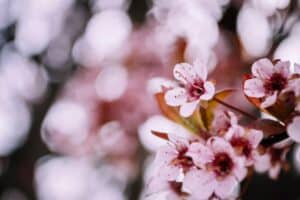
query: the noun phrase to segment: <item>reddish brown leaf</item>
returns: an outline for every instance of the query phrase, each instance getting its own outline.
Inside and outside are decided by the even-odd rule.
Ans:
[[[280,123],[277,121],[276,121],[269,119],[260,119],[255,121],[249,126],[252,128],[257,129],[263,131],[265,137],[281,134],[285,132],[286,130],[285,126],[284,126]]]
[[[151,133],[152,131],[152,134],[160,138],[165,140],[169,140],[168,134],[163,132],[153,131],[152,129]]]

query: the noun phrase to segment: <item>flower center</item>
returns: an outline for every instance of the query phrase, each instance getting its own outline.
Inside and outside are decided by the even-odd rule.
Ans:
[[[241,154],[247,157],[249,157],[251,153],[252,149],[252,147],[248,140],[242,137],[236,137],[232,138],[230,142],[233,147],[234,147],[238,154]]]
[[[187,87],[188,94],[189,96],[189,100],[192,101],[199,99],[199,97],[205,93],[204,82],[200,79],[198,79],[194,81],[193,84],[189,84]]]
[[[231,170],[232,170],[234,165],[232,160],[230,156],[227,153],[223,152],[221,153],[216,154],[214,159],[212,163],[212,168],[218,177],[219,176],[223,177],[225,176],[229,174],[230,174]]]
[[[182,149],[178,151],[178,155],[177,156],[172,162],[175,166],[179,166],[184,169],[182,170],[187,170],[194,165],[193,164],[192,158],[189,157],[185,155],[188,149],[189,148],[182,148]]]
[[[287,80],[282,74],[278,73],[273,73],[271,77],[267,80],[266,80],[264,84],[264,89],[265,87],[266,91],[270,92],[275,91],[280,91],[285,88],[287,84]]]

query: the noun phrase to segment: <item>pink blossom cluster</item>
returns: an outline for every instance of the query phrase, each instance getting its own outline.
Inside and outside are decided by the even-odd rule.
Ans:
[[[247,130],[239,126],[236,126],[227,131],[224,137],[220,136],[212,136],[205,141],[198,138],[191,140],[176,137],[169,135],[170,144],[160,149],[157,154],[155,164],[157,170],[153,178],[150,183],[151,192],[157,192],[163,190],[169,190],[170,196],[175,195],[180,199],[182,197],[188,197],[188,199],[208,199],[213,197],[217,197],[223,199],[234,198],[239,187],[239,183],[244,179],[247,174],[247,168],[253,165],[258,154],[257,147],[262,138],[262,132],[254,129]],[[175,184],[179,187],[174,187]]]
[[[287,132],[290,137],[296,142],[300,142],[300,135],[299,130],[300,126],[300,106],[299,102],[300,94],[300,66],[296,64],[292,67],[288,61],[287,62],[277,61],[273,64],[270,60],[264,58],[257,61],[252,65],[252,74],[249,79],[244,82],[244,89],[245,95],[251,98],[257,99],[260,103],[259,108],[266,109],[268,113],[274,116],[279,120],[285,125],[287,126]],[[287,113],[281,116],[280,112]]]
[[[263,112],[273,116],[273,119],[260,119],[233,106],[223,101],[226,92],[216,92],[214,81],[207,80],[208,73],[205,63],[197,61],[192,65],[186,63],[176,64],[172,73],[178,82],[169,88],[164,87],[162,92],[163,98],[158,100],[162,112],[170,119],[190,130],[191,135],[187,137],[183,133],[181,138],[179,133],[153,131],[153,134],[168,141],[167,145],[163,146],[158,150],[153,164],[154,168],[152,175],[148,183],[148,195],[164,192],[168,200],[181,199],[195,200],[204,199],[239,199],[245,181],[252,176],[253,171],[260,172],[268,172],[271,178],[276,179],[281,169],[286,169],[285,157],[292,143],[289,137],[294,141],[300,141],[299,125],[300,119],[299,111],[300,69],[296,64],[292,70],[289,62],[275,61],[274,65],[269,59],[261,59],[252,64],[252,74],[245,77],[243,89],[245,95],[249,101]],[[216,109],[220,104],[243,114],[251,120],[241,124],[236,114],[232,111]]]

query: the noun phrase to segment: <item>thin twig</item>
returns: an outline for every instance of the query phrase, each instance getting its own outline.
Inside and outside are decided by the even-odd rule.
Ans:
[[[214,100],[226,107],[227,107],[244,115],[245,116],[246,116],[254,120],[257,120],[257,117],[240,109],[233,106],[215,97],[212,99]]]

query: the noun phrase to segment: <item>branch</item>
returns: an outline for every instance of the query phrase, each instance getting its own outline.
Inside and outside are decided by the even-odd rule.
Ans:
[[[260,144],[265,147],[267,147],[271,146],[276,143],[280,142],[288,138],[289,137],[286,132],[285,132],[275,135],[270,136],[262,140],[262,142]]]

